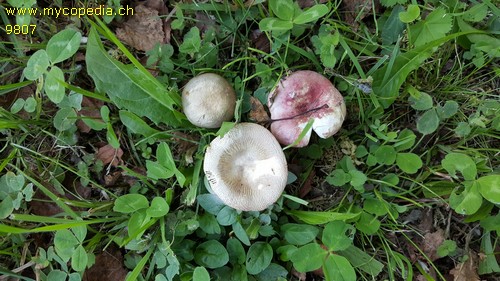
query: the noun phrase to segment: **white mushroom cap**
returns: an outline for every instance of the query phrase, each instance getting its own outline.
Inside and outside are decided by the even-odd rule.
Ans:
[[[259,211],[266,208],[278,200],[286,185],[288,172],[286,159],[281,147],[277,140],[267,129],[260,125],[252,123],[241,123],[236,125],[222,137],[215,138],[207,148],[204,161],[204,170],[213,191],[225,204],[237,210],[250,211]]]
[[[295,72],[283,79],[269,96],[268,104],[273,122],[271,125],[271,131],[281,144],[286,145],[290,145],[297,139],[304,128],[307,124],[310,118],[314,119],[312,129],[322,138],[326,138],[330,137],[339,131],[346,115],[346,107],[342,96],[329,80],[319,73],[312,71],[303,70]],[[295,146],[302,147],[308,144],[311,134],[311,130],[309,130],[299,143]]]
[[[223,122],[231,120],[234,114],[236,103],[236,95],[231,85],[221,76],[213,73],[205,73],[192,78],[185,86],[182,93],[182,101],[184,112],[189,121],[194,125],[205,128],[219,128]]]

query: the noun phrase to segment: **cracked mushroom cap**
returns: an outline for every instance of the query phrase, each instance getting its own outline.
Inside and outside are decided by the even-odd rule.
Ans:
[[[346,109],[343,97],[330,81],[322,75],[313,71],[297,71],[282,80],[274,90],[270,93],[268,103],[272,120],[271,131],[281,144],[286,145],[292,144],[299,136],[303,129],[307,124],[310,118],[314,119],[312,129],[322,138],[328,138],[335,134],[341,127],[346,115]],[[306,146],[309,142],[311,134],[311,130],[309,130],[302,140],[295,146],[300,147]]]
[[[288,172],[286,159],[281,147],[275,137],[265,127],[252,123],[241,123],[236,125],[222,137],[215,138],[207,148],[204,161],[204,171],[214,193],[227,205],[237,210],[250,211],[258,211],[263,210],[278,200],[286,185]]]
[[[192,78],[185,86],[182,92],[182,103],[185,115],[190,122],[194,125],[205,128],[219,128],[223,122],[231,120],[234,114],[236,103],[236,95],[231,85],[220,75],[212,73],[205,73]]]

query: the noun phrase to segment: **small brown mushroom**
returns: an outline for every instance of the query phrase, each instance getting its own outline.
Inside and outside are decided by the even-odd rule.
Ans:
[[[259,211],[266,208],[278,200],[286,185],[288,172],[286,159],[280,145],[273,135],[265,127],[252,123],[241,123],[236,125],[223,136],[215,138],[207,148],[204,161],[204,170],[213,192],[227,205],[237,210],[250,211]]]
[[[282,80],[269,96],[268,105],[270,110],[272,122],[271,127],[271,131],[281,144],[286,145],[290,145],[297,139],[304,128],[307,124],[310,118],[315,119],[312,128],[321,138],[328,138],[335,134],[341,127],[346,115],[346,109],[343,97],[328,79],[318,73],[311,71],[297,71]],[[300,147],[306,146],[309,142],[311,134],[311,130],[309,130],[302,140],[295,146]]]
[[[236,103],[236,96],[233,88],[224,78],[219,75],[212,73],[205,73],[192,78],[185,86],[182,92],[182,103],[185,115],[192,124],[204,128],[219,128],[223,122],[231,120],[234,114]]]

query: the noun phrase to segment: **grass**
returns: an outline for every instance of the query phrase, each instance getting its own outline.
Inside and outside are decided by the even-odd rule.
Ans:
[[[498,10],[490,1],[465,3],[449,0],[444,8],[436,1],[419,1],[420,12],[414,21],[402,23],[394,9],[407,10],[410,4],[401,0],[401,7],[385,0],[365,11],[357,11],[354,24],[346,22],[345,2],[338,1],[298,8],[294,1],[269,1],[247,2],[167,2],[168,13],[162,14],[171,40],[148,51],[139,50],[114,34],[129,17],[104,18],[66,18],[30,17],[38,25],[34,34],[8,34],[8,28],[18,23],[6,11],[16,4],[3,3],[0,57],[0,254],[0,280],[10,277],[20,280],[265,280],[461,280],[496,280],[500,277],[499,252],[500,127]],[[182,113],[181,90],[190,78],[204,72],[215,72],[225,77],[235,89],[238,99],[234,122],[249,122],[251,95],[266,105],[267,95],[287,74],[300,69],[316,70],[331,80],[344,96],[348,117],[339,133],[326,140],[313,136],[307,148],[284,148],[289,168],[289,180],[283,196],[275,204],[260,212],[242,212],[226,206],[210,193],[211,188],[203,172],[204,152],[210,141],[233,126],[227,122],[220,131],[193,127]],[[68,3],[33,3],[32,7],[70,7]],[[448,18],[432,19],[432,13],[443,8]]]

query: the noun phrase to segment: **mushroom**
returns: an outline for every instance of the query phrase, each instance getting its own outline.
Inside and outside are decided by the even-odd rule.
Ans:
[[[185,115],[190,122],[194,125],[205,128],[219,128],[223,122],[231,120],[234,114],[236,103],[236,96],[233,88],[224,78],[219,75],[212,73],[205,73],[192,78],[185,86],[182,92],[182,103]]]
[[[343,97],[328,79],[316,72],[304,70],[295,72],[284,79],[278,85],[269,95],[268,102],[272,120],[271,131],[280,143],[284,145],[290,145],[298,138],[310,118],[314,119],[312,129],[322,138],[328,138],[335,134],[341,127],[346,115],[346,109]],[[309,130],[299,143],[295,146],[300,147],[306,146],[309,142],[311,134],[311,130]]]
[[[241,123],[236,125],[222,137],[217,137],[211,142],[206,151],[203,168],[213,192],[227,205],[235,209],[245,211],[259,211],[266,208],[278,200],[286,185],[288,172],[286,159],[280,145],[273,135],[263,126],[252,123]]]

